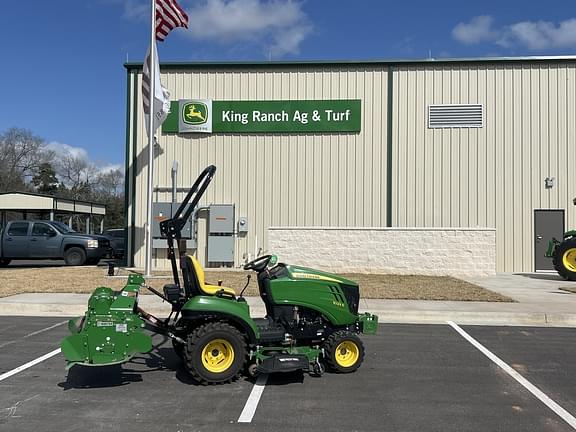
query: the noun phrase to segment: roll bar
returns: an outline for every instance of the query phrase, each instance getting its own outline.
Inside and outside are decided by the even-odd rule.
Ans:
[[[186,241],[181,239],[181,233],[182,229],[192,214],[213,178],[217,168],[213,165],[210,165],[203,170],[194,183],[174,215],[169,219],[160,222],[160,232],[167,238],[168,248],[168,257],[171,262],[172,271],[175,284],[181,292],[181,286],[179,278],[174,245],[174,240],[176,240],[179,258],[181,263],[181,268],[184,269],[184,264],[182,260],[186,255]],[[192,296],[192,288],[190,285],[189,278],[184,277],[184,292],[187,299]]]

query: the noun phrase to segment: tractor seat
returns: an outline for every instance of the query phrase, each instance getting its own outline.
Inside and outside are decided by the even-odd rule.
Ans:
[[[221,291],[225,294],[235,296],[235,290],[232,288],[216,285],[207,284],[205,281],[205,274],[204,270],[196,258],[192,256],[189,255],[185,257],[189,264],[189,268],[193,269],[197,279],[199,289],[203,295],[217,295]]]

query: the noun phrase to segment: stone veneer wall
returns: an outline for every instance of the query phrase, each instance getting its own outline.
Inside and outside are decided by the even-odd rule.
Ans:
[[[316,268],[331,272],[349,272],[428,275],[447,275],[459,277],[486,276],[495,274],[496,264],[496,230],[488,228],[377,228],[271,227],[268,231],[268,251],[277,255],[282,262]]]

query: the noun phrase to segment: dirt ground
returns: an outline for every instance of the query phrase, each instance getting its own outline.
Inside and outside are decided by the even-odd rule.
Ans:
[[[511,299],[473,284],[451,277],[415,276],[368,274],[343,274],[343,276],[360,283],[361,298],[431,300],[479,301],[498,302],[511,302]],[[7,268],[0,271],[0,298],[16,294],[37,292],[46,293],[50,292],[91,293],[97,286],[107,286],[117,290],[126,284],[127,270],[119,269],[117,277],[107,277],[107,267],[86,266],[82,267]],[[221,279],[223,285],[234,288],[238,294],[246,284],[246,275],[250,273],[252,277],[244,295],[249,296],[258,295],[255,273],[239,271],[211,271],[206,271],[206,281],[215,284]],[[172,282],[170,272],[158,272],[155,276],[147,281],[149,285],[161,291],[163,285]]]

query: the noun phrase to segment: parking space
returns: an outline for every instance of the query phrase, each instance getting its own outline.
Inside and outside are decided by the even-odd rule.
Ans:
[[[18,367],[27,362],[43,355],[59,347],[59,340],[69,333],[66,324],[67,320],[61,317],[53,318],[38,317],[31,319],[28,317],[4,317],[0,316],[0,375],[6,372]]]
[[[570,328],[509,327],[501,327],[497,328],[466,326],[465,330],[472,336],[520,373],[532,383],[572,414],[576,415],[576,329]]]
[[[250,424],[237,423],[254,386],[252,380],[242,379],[229,385],[204,387],[193,384],[169,344],[162,336],[154,336],[155,350],[124,365],[101,368],[74,368],[66,373],[62,355],[57,355],[0,382],[0,428],[12,431],[46,430],[171,431],[206,430],[271,430],[390,431],[407,430],[430,431],[568,431],[574,429],[448,325],[381,325],[378,335],[363,338],[366,344],[366,360],[358,372],[345,375],[327,374],[317,379],[300,373],[278,374],[269,377]],[[576,335],[576,329],[525,328],[519,327],[475,327],[464,327],[467,332],[530,380],[569,412],[576,413],[575,392],[570,384],[575,368],[571,363],[575,349],[568,347],[570,338]],[[0,375],[56,348],[67,331],[60,318],[0,317],[0,343],[14,342],[0,349]],[[32,333],[52,327],[48,330],[28,336]]]
[[[297,382],[287,383],[282,376],[273,377],[260,404],[254,424],[264,426],[262,430],[279,430],[287,417],[295,430],[324,430],[339,431],[362,430],[397,431],[402,430],[435,431],[495,431],[499,430],[542,431],[553,425],[553,430],[571,430],[546,407],[512,379],[504,374],[479,352],[465,341],[450,326],[436,325],[385,325],[377,336],[366,338],[367,357],[363,366],[356,374],[339,376],[330,374],[315,380],[306,377],[303,386]],[[289,413],[282,401],[293,401]]]

